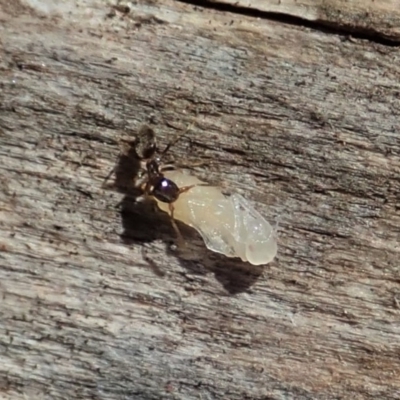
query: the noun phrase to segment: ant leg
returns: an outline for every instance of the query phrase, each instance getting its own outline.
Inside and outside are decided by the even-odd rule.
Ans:
[[[196,184],[187,186],[184,186],[179,189],[179,195],[186,192],[195,187],[202,186],[213,186],[212,184],[206,183],[200,183]]]
[[[142,249],[142,256],[144,260],[145,260],[156,275],[161,277],[165,276],[165,272],[148,256],[146,247],[147,246],[143,245],[141,251]]]
[[[208,167],[216,165],[215,163],[207,161],[197,161],[199,162],[172,163],[161,165],[159,171],[162,173],[166,171],[174,171],[180,169],[192,169],[198,167],[202,167],[206,166]]]
[[[173,203],[169,203],[169,207],[171,223],[175,232],[177,236],[177,241],[178,247],[183,248],[185,247],[185,242],[181,233],[178,227],[174,218],[174,208]]]
[[[173,171],[177,169],[176,165],[171,163],[169,164],[165,164],[160,166],[159,171],[162,173],[166,171]]]
[[[188,168],[188,169],[197,167],[201,167],[208,166],[206,167],[214,166],[215,164],[215,163],[208,161],[197,161],[199,162],[181,163],[177,163],[175,167],[175,169],[182,168]]]
[[[164,150],[159,154],[164,155],[170,150],[170,148],[173,146],[186,134],[191,130],[194,124],[194,122],[192,122],[183,133],[180,133],[176,135],[175,136],[166,146]]]
[[[163,172],[168,171],[173,171],[182,168],[190,168],[213,165],[212,163],[208,162],[200,161],[202,162],[188,163],[172,163],[161,165],[159,171],[163,173]]]

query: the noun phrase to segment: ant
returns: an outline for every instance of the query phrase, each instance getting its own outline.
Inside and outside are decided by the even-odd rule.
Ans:
[[[174,218],[174,204],[181,194],[188,191],[197,185],[182,186],[180,189],[177,184],[164,176],[163,171],[176,169],[172,164],[162,164],[162,158],[178,140],[190,130],[190,126],[181,134],[167,144],[164,150],[160,151],[156,142],[156,136],[154,130],[147,125],[143,125],[140,129],[137,137],[132,144],[141,163],[141,170],[135,186],[139,187],[144,194],[137,199],[139,201],[148,197],[153,197],[159,201],[168,204],[171,223],[176,233],[180,246],[184,248],[184,240]]]

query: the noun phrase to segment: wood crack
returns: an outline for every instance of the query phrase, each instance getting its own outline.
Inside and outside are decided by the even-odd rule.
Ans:
[[[239,15],[278,22],[289,25],[307,28],[315,30],[325,34],[342,36],[346,39],[350,40],[355,39],[366,40],[370,42],[390,47],[396,47],[400,46],[400,38],[394,36],[390,36],[383,33],[372,27],[362,27],[361,25],[341,22],[341,24],[328,18],[322,18],[314,20],[310,20],[297,16],[281,12],[264,11],[254,7],[241,6],[238,2],[231,4],[220,1],[196,0],[178,0],[179,2],[192,5],[198,7],[229,13],[233,15]]]

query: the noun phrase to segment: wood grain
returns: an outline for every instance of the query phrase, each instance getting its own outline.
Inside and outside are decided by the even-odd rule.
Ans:
[[[300,18],[297,22],[301,24],[301,20],[315,22],[320,28],[327,27],[335,29],[342,33],[348,32],[349,34],[366,35],[371,39],[377,40],[385,38],[398,44],[400,37],[400,0],[383,0],[379,1],[371,0],[271,0],[211,0],[210,3],[216,6],[226,5],[232,11],[238,10],[239,12],[256,15],[256,11],[261,12],[264,17],[269,17],[274,18],[281,17],[282,21],[294,21],[287,17]]]
[[[127,8],[96,0],[61,2],[1,2],[0,11],[0,174],[0,398],[12,399],[400,399],[399,237],[400,147],[398,135],[400,107],[400,49],[296,26],[170,1],[142,1]],[[191,172],[251,199],[262,214],[279,226],[279,252],[276,261],[260,269],[207,252],[197,233],[181,225],[187,241],[187,251],[173,251],[174,234],[167,217],[147,204],[135,204],[130,184],[136,167],[130,151],[125,149],[120,139],[134,135],[141,123],[149,123],[157,129],[161,146],[195,120],[194,128],[170,152],[177,162],[206,163]],[[105,178],[115,166],[115,173],[108,186],[103,186]]]

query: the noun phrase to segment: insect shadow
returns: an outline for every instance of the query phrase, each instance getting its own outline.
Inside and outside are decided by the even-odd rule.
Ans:
[[[250,265],[238,259],[228,258],[223,255],[212,252],[206,248],[199,234],[192,228],[179,221],[175,221],[185,240],[185,249],[172,250],[176,239],[176,231],[172,226],[170,216],[158,209],[154,201],[136,201],[143,193],[142,189],[134,186],[143,168],[142,164],[143,160],[138,154],[136,140],[126,141],[127,146],[124,152],[120,153],[115,167],[112,172],[114,177],[113,187],[124,196],[119,205],[123,231],[120,237],[125,244],[146,246],[146,244],[158,240],[168,243],[167,252],[174,255],[183,267],[192,274],[199,275],[204,275],[211,271],[226,290],[231,294],[235,294],[248,290],[258,279],[263,271],[262,267]],[[151,252],[145,256],[156,275],[165,275],[164,265],[159,265],[151,259]],[[167,149],[171,148],[169,143]]]
[[[156,212],[154,203],[146,201],[136,201],[143,194],[142,190],[134,185],[141,168],[141,161],[137,154],[134,143],[134,140],[126,142],[126,150],[120,154],[112,173],[115,179],[111,186],[124,195],[123,199],[119,204],[120,211],[123,230],[121,237],[124,243],[130,245],[149,242],[162,238],[163,239],[172,235],[168,227],[169,219],[167,215]]]

